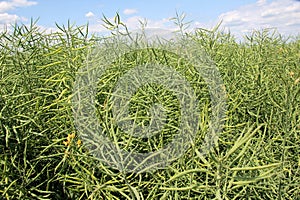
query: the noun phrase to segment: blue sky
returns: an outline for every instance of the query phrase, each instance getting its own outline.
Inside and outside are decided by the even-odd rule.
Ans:
[[[68,20],[79,25],[85,24],[89,22],[91,32],[96,32],[100,34],[105,31],[102,25],[101,19],[103,14],[109,18],[112,18],[116,12],[120,13],[122,21],[131,29],[136,29],[140,27],[139,20],[147,19],[147,24],[149,28],[176,29],[169,19],[176,15],[176,11],[180,13],[184,12],[187,16],[187,21],[192,20],[189,28],[211,28],[222,20],[222,26],[228,29],[233,33],[237,35],[242,35],[250,32],[254,29],[271,28],[277,28],[280,33],[288,35],[291,34],[295,35],[300,33],[300,1],[294,0],[225,0],[221,1],[187,0],[154,0],[150,1],[142,0],[130,0],[126,1],[108,0],[30,0],[0,0],[0,29],[4,25],[8,25],[17,21],[27,24],[31,18],[35,19],[39,18],[38,25],[49,30],[55,30],[55,21],[59,24],[66,24]]]

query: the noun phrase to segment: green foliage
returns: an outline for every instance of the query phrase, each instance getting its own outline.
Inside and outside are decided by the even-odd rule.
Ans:
[[[266,30],[248,35],[243,43],[237,43],[230,34],[221,32],[218,26],[212,30],[199,29],[188,35],[196,44],[201,46],[216,64],[222,75],[227,93],[228,111],[224,129],[219,138],[218,144],[208,156],[202,156],[199,151],[204,135],[208,129],[210,110],[209,97],[205,85],[192,67],[171,53],[151,49],[127,54],[115,63],[99,82],[98,105],[100,116],[108,134],[123,148],[131,149],[139,146],[139,151],[154,151],[169,139],[163,134],[147,141],[131,138],[117,129],[110,114],[111,107],[107,100],[115,83],[121,75],[137,64],[153,61],[172,66],[192,83],[198,97],[202,97],[199,132],[192,147],[180,158],[164,169],[137,174],[127,174],[110,168],[91,156],[78,136],[74,126],[71,101],[73,84],[78,69],[84,66],[90,48],[104,40],[93,36],[88,37],[88,27],[58,26],[60,31],[48,34],[39,30],[33,21],[30,26],[15,26],[12,32],[5,32],[0,35],[0,77],[0,199],[228,199],[297,199],[300,195],[300,125],[300,99],[299,95],[300,65],[300,39],[285,41],[280,35]],[[140,117],[137,123],[147,123],[148,118],[140,119],[147,114],[147,109],[154,101],[152,96],[158,96],[157,101],[162,103],[168,111],[169,125],[164,132],[169,133],[178,125],[179,115],[176,98],[165,88],[155,85],[150,85],[140,89],[131,99],[131,117]],[[117,14],[113,23],[104,18],[114,31],[121,26],[126,28]]]

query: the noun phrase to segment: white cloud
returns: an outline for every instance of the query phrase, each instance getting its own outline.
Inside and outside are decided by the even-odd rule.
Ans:
[[[18,7],[26,7],[30,6],[35,5],[38,3],[34,1],[22,0],[12,0],[10,1],[1,1],[0,4],[0,25],[3,26],[8,26],[12,23],[19,20],[20,21],[26,21],[27,19],[23,17],[18,16],[15,14],[10,14],[6,12],[9,11],[13,10]]]
[[[190,25],[189,30],[190,32],[194,32],[196,28],[197,29],[201,28],[204,29],[209,30],[216,26],[217,25],[216,23],[212,21],[208,22],[204,22],[194,21],[196,22],[192,22]]]
[[[149,28],[163,28],[168,29],[166,28],[171,28],[171,24],[172,24],[168,18],[164,18],[160,20],[156,20],[146,19],[140,16],[134,16],[127,18],[124,22],[129,29],[137,29],[141,28],[141,23],[146,23],[146,27]]]
[[[165,18],[158,20],[156,20],[146,19],[140,16],[134,16],[127,18],[124,22],[132,34],[138,33],[141,34],[142,26],[145,25],[144,29],[144,33],[148,39],[154,39],[157,37],[166,39],[170,39],[175,37],[175,33],[178,29],[179,28],[174,25],[174,23],[170,21],[170,18]]]
[[[4,12],[15,9],[15,8],[20,7],[25,7],[35,5],[38,3],[34,1],[20,0],[13,0],[11,1],[1,1],[0,4],[0,12]]]
[[[300,28],[300,2],[293,0],[277,0],[270,2],[266,0],[258,0],[256,3],[247,5],[239,8],[235,10],[221,14],[218,20],[223,22],[222,25],[229,28],[231,32],[238,35],[242,35],[250,32],[254,30],[260,30],[266,28],[276,28],[281,34],[290,35],[299,34]]]
[[[173,33],[178,29],[170,20],[169,18],[164,18],[160,20],[156,20],[146,19],[144,17],[138,16],[132,16],[130,17],[121,19],[123,23],[127,26],[128,30],[133,34],[137,33],[141,33],[142,23],[146,25],[144,28],[145,28],[145,33],[148,38],[152,38],[157,36],[161,38],[165,38],[165,39],[173,37]],[[110,31],[104,27],[103,26],[103,21],[102,23],[98,21],[98,23],[93,23],[89,25],[89,32],[104,35],[109,35]],[[115,20],[114,19],[113,17],[108,17],[107,19],[111,21]],[[122,27],[121,30],[122,32]]]
[[[0,20],[3,24],[7,24],[13,21],[15,21],[21,18],[17,16],[18,15],[5,13],[0,13]]]
[[[216,26],[222,20],[221,28],[229,29],[231,33],[235,35],[238,38],[250,33],[254,30],[261,30],[267,28],[276,28],[280,34],[287,35],[295,35],[300,34],[300,0],[257,0],[255,3],[249,4],[222,14],[217,19],[206,22],[202,22],[196,21],[192,22],[190,27],[187,31],[192,31],[198,28],[210,29]],[[167,18],[157,20],[147,19],[147,28],[154,29],[163,29],[173,31],[179,29]],[[143,23],[146,19],[141,16],[135,15],[122,20],[130,30],[141,29],[141,20]],[[135,9],[127,9],[122,12],[128,14],[134,13]],[[97,29],[103,31],[103,30],[99,28]]]
[[[17,7],[23,7],[35,5],[38,3],[34,1],[22,0],[12,0],[12,4]]]
[[[2,1],[1,3],[0,1],[0,12],[4,12],[10,10],[14,8],[12,4],[11,3],[6,1]]]
[[[108,30],[100,23],[96,23],[94,24],[90,24],[88,28],[89,28],[89,32],[92,33],[101,33],[108,32]]]
[[[60,29],[56,27],[50,26],[37,25],[37,27],[38,27],[40,31],[47,33],[45,34],[50,34],[56,32],[61,32],[61,30]]]
[[[90,18],[95,16],[93,12],[89,12],[84,15],[89,18]]]
[[[267,2],[267,0],[257,0],[256,4],[259,6],[265,5]]]
[[[126,9],[122,12],[126,15],[129,15],[134,14],[138,12],[136,9]]]

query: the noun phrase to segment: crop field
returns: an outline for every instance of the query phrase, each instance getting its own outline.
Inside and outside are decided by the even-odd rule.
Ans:
[[[41,31],[33,21],[30,25],[16,25],[12,30],[1,33],[0,40],[0,199],[143,199],[262,199],[300,199],[300,37],[286,39],[274,30],[253,31],[240,43],[230,33],[224,32],[217,26],[213,30],[198,29],[191,33],[180,35],[192,44],[185,47],[187,52],[192,52],[194,48],[199,48],[214,63],[222,80],[222,91],[226,91],[226,112],[220,122],[222,128],[212,147],[204,155],[201,148],[204,140],[214,120],[213,116],[214,105],[211,99],[208,82],[187,58],[183,58],[173,52],[163,50],[163,43],[152,47],[141,49],[134,48],[118,57],[110,57],[109,53],[121,51],[121,47],[110,37],[99,37],[88,33],[88,26],[78,27],[74,25],[58,26],[59,31],[50,33]],[[190,118],[199,118],[191,144],[181,155],[164,166],[151,170],[151,164],[139,171],[127,171],[106,163],[93,154],[93,148],[88,143],[76,124],[74,109],[75,84],[79,73],[89,62],[89,56],[94,48],[98,48],[99,62],[107,63],[107,69],[98,80],[95,105],[97,109],[97,119],[104,135],[119,149],[138,153],[154,152],[169,144],[176,136],[181,123],[185,118],[181,116],[182,107],[176,94],[158,83],[146,84],[136,90],[129,100],[127,117],[144,131],[151,123],[150,114],[150,106],[157,103],[163,107],[165,120],[159,131],[150,137],[145,138],[130,134],[127,126],[119,127],[114,114],[122,105],[114,110],[113,98],[115,85],[125,76],[133,72],[134,67],[146,65],[150,63],[169,67],[185,78],[193,90],[193,94],[198,100],[196,106],[199,112]],[[115,156],[106,151],[104,158],[113,159]],[[175,46],[181,40],[174,40],[171,46]],[[112,22],[106,21],[109,26],[114,26]],[[118,33],[118,29],[113,29],[114,34]]]

